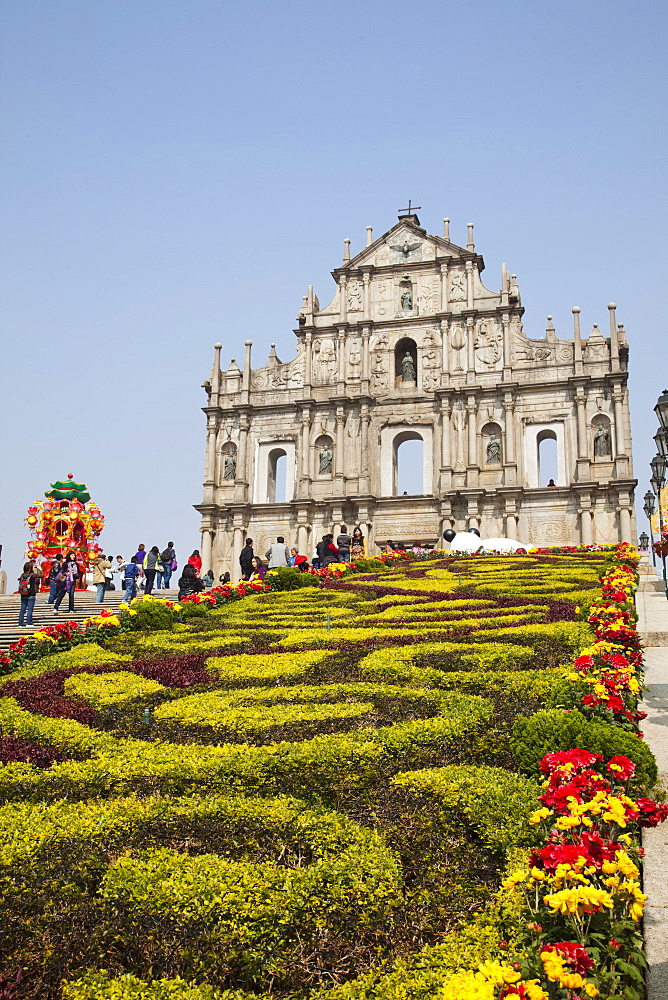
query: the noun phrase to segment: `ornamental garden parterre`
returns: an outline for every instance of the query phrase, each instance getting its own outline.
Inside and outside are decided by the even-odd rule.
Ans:
[[[642,656],[634,606],[637,554],[624,544],[613,549],[548,549],[514,557],[395,556],[305,575],[289,570],[268,574],[266,583],[228,586],[177,604],[149,597],[82,623],[62,623],[19,641],[3,659],[0,698],[0,893],[2,897],[0,996],[72,1000],[247,1000],[258,997],[328,1000],[484,1000],[582,1000],[593,997],[639,1000],[644,994],[640,829],[665,820],[668,808],[652,798],[657,766],[641,735]]]

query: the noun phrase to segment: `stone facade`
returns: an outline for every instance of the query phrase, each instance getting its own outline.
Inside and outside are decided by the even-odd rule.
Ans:
[[[207,439],[202,520],[203,567],[239,575],[238,554],[248,533],[262,554],[279,533],[309,556],[324,532],[359,523],[373,550],[388,539],[435,543],[444,529],[478,527],[484,537],[504,536],[543,544],[626,541],[635,539],[630,425],[627,382],[628,344],[613,303],[609,305],[609,337],[595,325],[587,338],[581,338],[578,308],[574,308],[574,337],[558,339],[550,317],[544,337],[527,337],[522,326],[523,311],[517,279],[502,266],[500,292],[491,291],[482,284],[483,259],[475,250],[471,225],[466,248],[451,243],[447,219],[443,237],[428,235],[415,214],[408,214],[375,242],[368,227],[366,247],[351,260],[347,241],[342,265],[332,272],[337,287],[332,301],[322,310],[310,286],[298,316],[296,358],[283,364],[272,347],[266,366],[251,368],[251,342],[247,340],[243,370],[233,361],[221,371],[219,344],[206,390]],[[423,441],[423,481],[411,496],[397,496],[397,447],[411,438]],[[558,475],[556,487],[540,485],[539,454],[544,439],[556,442]],[[285,499],[275,500],[277,462],[285,455]]]

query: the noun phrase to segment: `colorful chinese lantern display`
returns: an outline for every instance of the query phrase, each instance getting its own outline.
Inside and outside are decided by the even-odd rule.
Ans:
[[[70,472],[66,481],[59,481],[51,484],[51,489],[45,493],[45,500],[38,500],[28,508],[26,520],[32,536],[28,543],[26,557],[30,559],[40,559],[45,582],[48,578],[54,556],[59,552],[63,554],[71,550],[75,552],[77,560],[83,571],[78,586],[86,588],[85,575],[102,549],[96,541],[104,526],[104,516],[97,505],[92,502],[85,484],[75,482]]]

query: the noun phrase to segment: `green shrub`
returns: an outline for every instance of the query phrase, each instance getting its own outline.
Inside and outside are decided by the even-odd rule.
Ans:
[[[445,767],[403,772],[391,779],[391,786],[410,792],[422,806],[431,823],[439,813],[460,813],[477,829],[485,845],[495,850],[507,851],[520,845],[533,845],[536,841],[536,831],[527,823],[531,813],[535,810],[540,790],[536,781],[497,767],[454,765]]]
[[[318,578],[308,573],[303,573],[296,569],[289,567],[278,567],[269,571],[265,581],[271,584],[273,590],[280,591],[291,591],[306,588],[319,588],[319,582]]]
[[[173,630],[174,614],[162,601],[138,601],[132,604],[132,609],[138,613],[132,618],[133,626],[136,630],[149,631]]]
[[[180,605],[181,609],[181,619],[185,622],[191,619],[197,619],[206,618],[209,614],[209,609],[207,605],[203,603],[199,604],[195,603],[183,603]]]
[[[236,990],[220,990],[206,984],[200,985],[189,983],[180,978],[143,981],[130,974],[122,975],[114,979],[105,971],[86,974],[82,979],[63,984],[62,1000],[255,1000],[255,995]]]
[[[588,719],[578,711],[545,710],[527,718],[517,718],[513,728],[512,748],[522,772],[532,775],[538,774],[540,760],[547,754],[574,748],[583,749],[601,754],[606,760],[615,755],[627,756],[637,764],[636,781],[649,789],[657,780],[657,765],[652,751],[639,737],[607,723]]]

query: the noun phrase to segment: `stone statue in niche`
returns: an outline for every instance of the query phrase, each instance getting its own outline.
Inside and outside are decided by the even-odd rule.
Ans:
[[[225,455],[224,462],[224,471],[223,478],[227,481],[232,481],[235,479],[237,462],[236,457],[234,453],[229,453]]]
[[[602,422],[597,425],[597,432],[594,438],[594,457],[611,457],[611,445],[610,434]]]
[[[401,295],[401,303],[403,311],[408,311],[412,310],[412,292],[411,288],[405,288]]]
[[[330,447],[327,442],[319,453],[319,474],[332,474],[332,461],[333,455]]]
[[[406,351],[405,355],[401,362],[402,370],[402,382],[416,382],[416,371],[414,362],[410,352]]]
[[[495,434],[491,432],[489,441],[487,445],[486,456],[487,464],[499,464],[501,461],[501,450],[500,443],[497,439]]]

